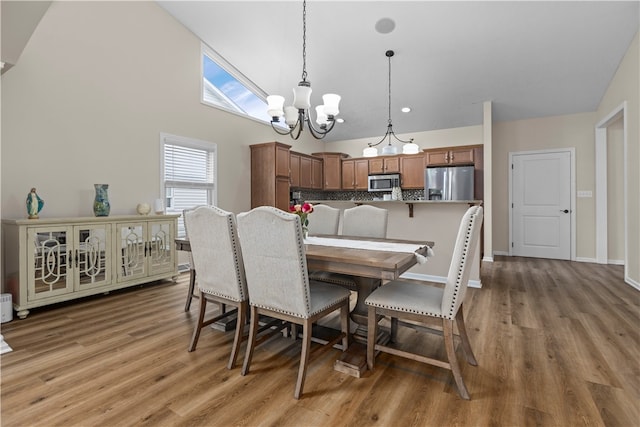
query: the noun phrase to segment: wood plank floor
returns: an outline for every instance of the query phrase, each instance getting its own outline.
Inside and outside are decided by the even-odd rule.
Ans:
[[[178,283],[164,282],[34,311],[25,319],[2,324],[2,334],[14,351],[1,356],[1,426],[233,426],[532,426],[640,426],[640,293],[623,282],[623,267],[538,259],[497,257],[494,263],[485,263],[482,270],[483,289],[469,289],[466,301],[467,329],[479,366],[466,366],[458,348],[464,378],[473,400],[464,402],[458,395],[450,372],[386,354],[378,356],[376,370],[358,379],[332,370],[340,351],[330,350],[311,363],[301,401],[293,398],[301,342],[275,337],[256,350],[250,374],[242,378],[238,367],[230,371],[225,368],[233,335],[206,328],[194,353],[186,352],[199,305],[195,300],[190,313],[183,312],[188,276],[181,276]],[[406,346],[421,346],[427,355],[443,356],[440,337],[401,327],[400,340]]]

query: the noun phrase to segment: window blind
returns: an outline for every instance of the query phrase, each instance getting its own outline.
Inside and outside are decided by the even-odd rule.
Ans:
[[[211,144],[211,147],[199,147],[190,142],[164,137],[163,141],[164,159],[164,178],[163,183],[165,191],[165,204],[167,213],[174,213],[181,214],[184,209],[191,209],[197,206],[214,204],[215,179],[215,144]],[[185,237],[184,219],[180,217],[178,221],[178,237]]]

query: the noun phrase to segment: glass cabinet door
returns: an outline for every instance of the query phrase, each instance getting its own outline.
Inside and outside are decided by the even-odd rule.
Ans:
[[[149,271],[151,275],[157,274],[168,271],[174,270],[174,258],[175,251],[171,249],[174,244],[173,225],[173,221],[155,221],[149,223],[149,245],[150,249],[149,254]]]
[[[147,265],[146,260],[148,248],[146,241],[146,223],[124,223],[117,226],[117,234],[118,238],[117,247],[118,269],[117,277],[119,282],[139,277],[145,277],[147,274]]]
[[[106,285],[111,282],[112,262],[111,252],[112,248],[111,243],[111,224],[96,224],[94,225],[78,226],[74,227],[74,247],[73,258],[75,278],[75,282],[78,290]]]
[[[72,238],[71,227],[63,226],[44,227],[29,228],[27,232],[29,242],[27,259],[28,265],[27,271],[28,277],[28,299],[33,300],[73,292],[73,269],[70,263]]]

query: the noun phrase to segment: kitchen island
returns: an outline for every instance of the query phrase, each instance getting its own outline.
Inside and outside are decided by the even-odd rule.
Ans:
[[[325,204],[342,210],[350,208],[360,204],[368,204],[389,210],[387,238],[398,239],[433,241],[435,256],[429,258],[428,263],[415,265],[401,277],[444,283],[448,274],[450,262],[461,218],[470,205],[481,205],[483,201],[477,200],[464,201],[394,200],[390,201],[362,200],[307,200],[313,204]],[[480,274],[480,243],[473,261],[469,283],[470,287],[481,287]],[[313,222],[313,213],[308,218]]]

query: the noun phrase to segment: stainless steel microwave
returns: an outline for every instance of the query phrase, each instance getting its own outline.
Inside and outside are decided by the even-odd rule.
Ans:
[[[386,174],[382,175],[368,175],[368,192],[391,192],[394,186],[400,187],[400,174]]]

